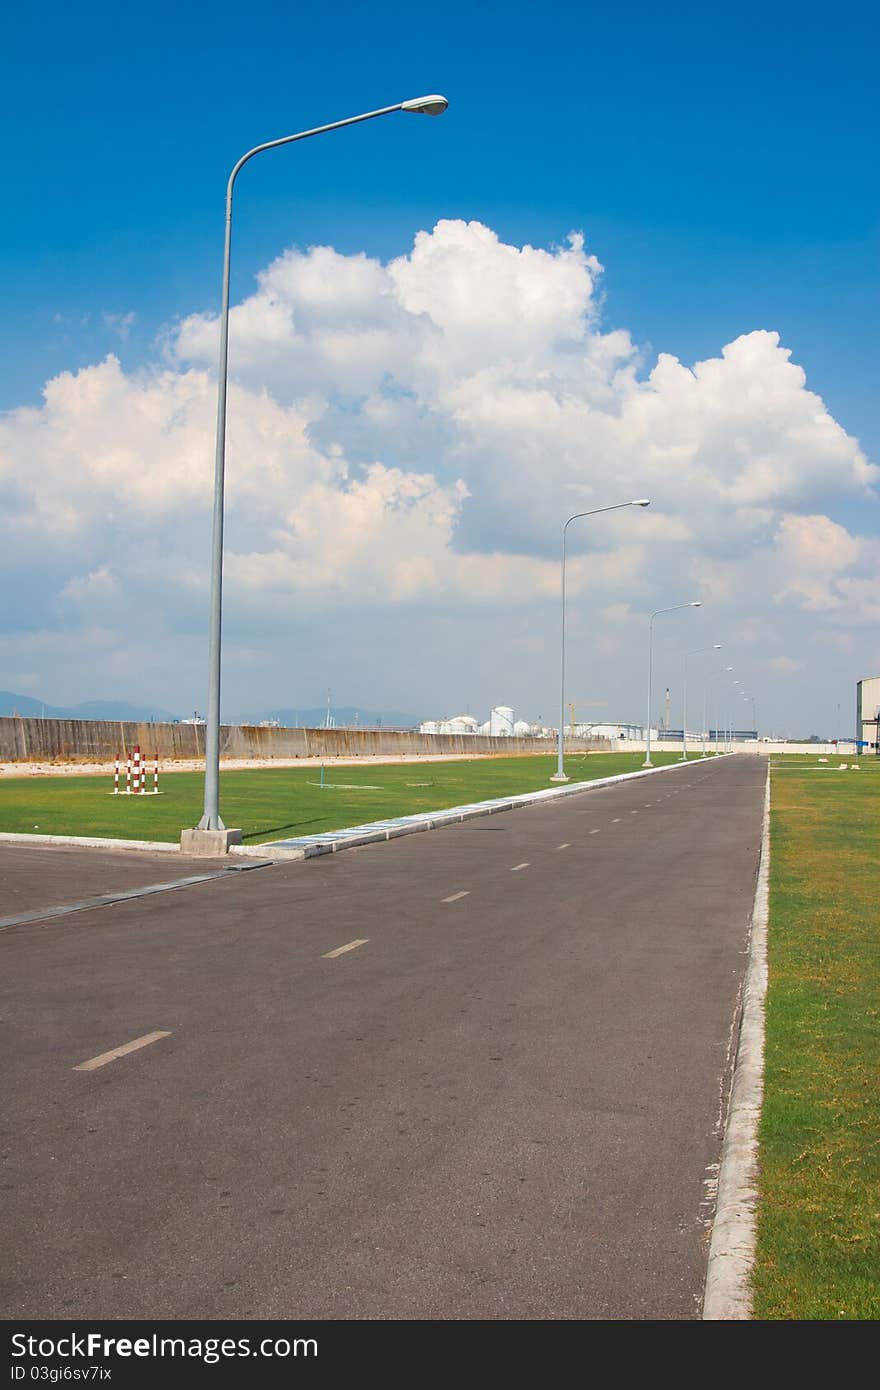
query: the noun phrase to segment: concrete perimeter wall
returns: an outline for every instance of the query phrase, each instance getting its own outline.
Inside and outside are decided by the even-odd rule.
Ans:
[[[238,759],[265,758],[388,756],[554,753],[555,743],[548,739],[467,735],[433,735],[414,732],[222,726],[221,731],[221,757]],[[128,722],[0,717],[0,761],[110,761],[116,756],[126,757],[137,744],[148,757],[158,754],[161,761],[203,758],[205,726],[186,724],[144,724]],[[565,743],[568,752],[608,750],[611,744],[601,739],[581,739]]]
[[[749,740],[736,740],[730,746],[731,751],[762,756],[778,753],[791,754],[810,754],[825,756],[854,756],[853,740],[842,741],[839,748],[831,743],[819,743]],[[651,752],[682,752],[682,739],[668,740],[652,738]],[[615,740],[614,747],[616,751],[633,752],[644,751],[645,743],[643,739],[637,741]],[[697,754],[704,750],[700,735],[688,735],[688,753]],[[706,743],[706,752],[712,754],[715,750],[714,739]],[[726,751],[723,739],[719,751]]]

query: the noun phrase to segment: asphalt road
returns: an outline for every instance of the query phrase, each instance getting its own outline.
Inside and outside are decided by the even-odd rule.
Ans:
[[[739,757],[679,769],[553,802],[341,854],[240,873],[0,932],[4,997],[4,1315],[29,1318],[680,1319],[698,1316],[724,1091],[759,852],[766,762]],[[0,880],[19,883],[18,904],[59,893],[26,889],[27,870],[45,878],[44,850],[2,846]],[[116,854],[112,882],[100,855],[80,860],[70,902],[125,882]],[[87,1070],[80,1065],[154,1033],[163,1035]],[[157,882],[153,867],[128,857],[132,885]],[[162,859],[160,880],[187,876],[194,865]]]

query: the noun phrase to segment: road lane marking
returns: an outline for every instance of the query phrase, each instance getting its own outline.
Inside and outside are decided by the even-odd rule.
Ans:
[[[630,814],[637,814],[637,807],[636,809],[632,809],[630,812]]]
[[[515,872],[522,870],[529,867],[529,860],[512,867],[510,871]]]
[[[600,833],[600,831],[597,827],[596,829],[592,829],[589,831],[590,835]]]
[[[357,939],[322,955],[323,959],[334,959],[365,944],[368,944],[369,939]]]
[[[159,1030],[142,1036],[132,1041],[90,1059],[72,1068],[77,1071],[91,1071],[101,1067],[118,1058],[140,1049],[170,1035],[170,1030],[163,1031]]]
[[[611,823],[619,823],[621,818],[614,818]]]
[[[557,847],[558,850],[563,850],[571,846],[569,841],[558,846]]]
[[[469,895],[470,890],[462,890],[442,900],[443,903],[452,903],[461,899],[464,897]]]

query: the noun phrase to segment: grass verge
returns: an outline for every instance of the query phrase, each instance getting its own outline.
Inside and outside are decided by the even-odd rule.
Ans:
[[[528,756],[486,760],[334,767],[325,769],[325,788],[320,787],[320,769],[313,767],[221,772],[221,809],[226,824],[242,828],[246,844],[337,829],[374,820],[445,808],[474,801],[518,794],[549,787],[556,757]],[[0,785],[0,831],[177,842],[182,827],[196,825],[201,813],[203,792],[202,773],[162,773],[159,796],[112,796],[112,777],[103,775],[26,778],[5,777]],[[639,769],[642,753],[574,755],[566,758],[566,771],[572,781],[586,781]],[[677,761],[674,752],[652,755],[657,766]]]
[[[771,867],[765,1094],[760,1131],[760,1196],[754,1289],[756,1318],[810,1320],[880,1318],[880,940],[877,921],[880,764],[863,756],[857,776],[838,770],[839,758],[822,765],[814,758],[773,760],[771,791]]]

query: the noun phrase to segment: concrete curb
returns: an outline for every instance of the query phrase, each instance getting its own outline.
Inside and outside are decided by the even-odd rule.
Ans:
[[[752,1315],[751,1273],[755,1257],[758,1190],[758,1132],[763,1094],[764,1024],[768,974],[767,949],[770,848],[769,823],[770,801],[770,766],[768,762],[760,861],[752,916],[749,951],[739,1037],[719,1176],[716,1209],[711,1238],[702,1312],[703,1320],[749,1320]]]
[[[0,843],[16,843],[52,846],[74,846],[82,848],[122,849],[143,851],[179,853],[179,844],[174,842],[158,842],[105,838],[45,835],[23,833],[1,832]]]
[[[523,807],[683,767],[695,767],[700,760],[692,759],[687,763],[677,762],[584,782],[575,782],[513,797],[492,800],[370,823],[319,834],[251,846],[235,845],[230,847],[229,853],[237,856],[285,859],[306,859],[438,828],[476,818]],[[718,757],[735,756],[723,754]]]

